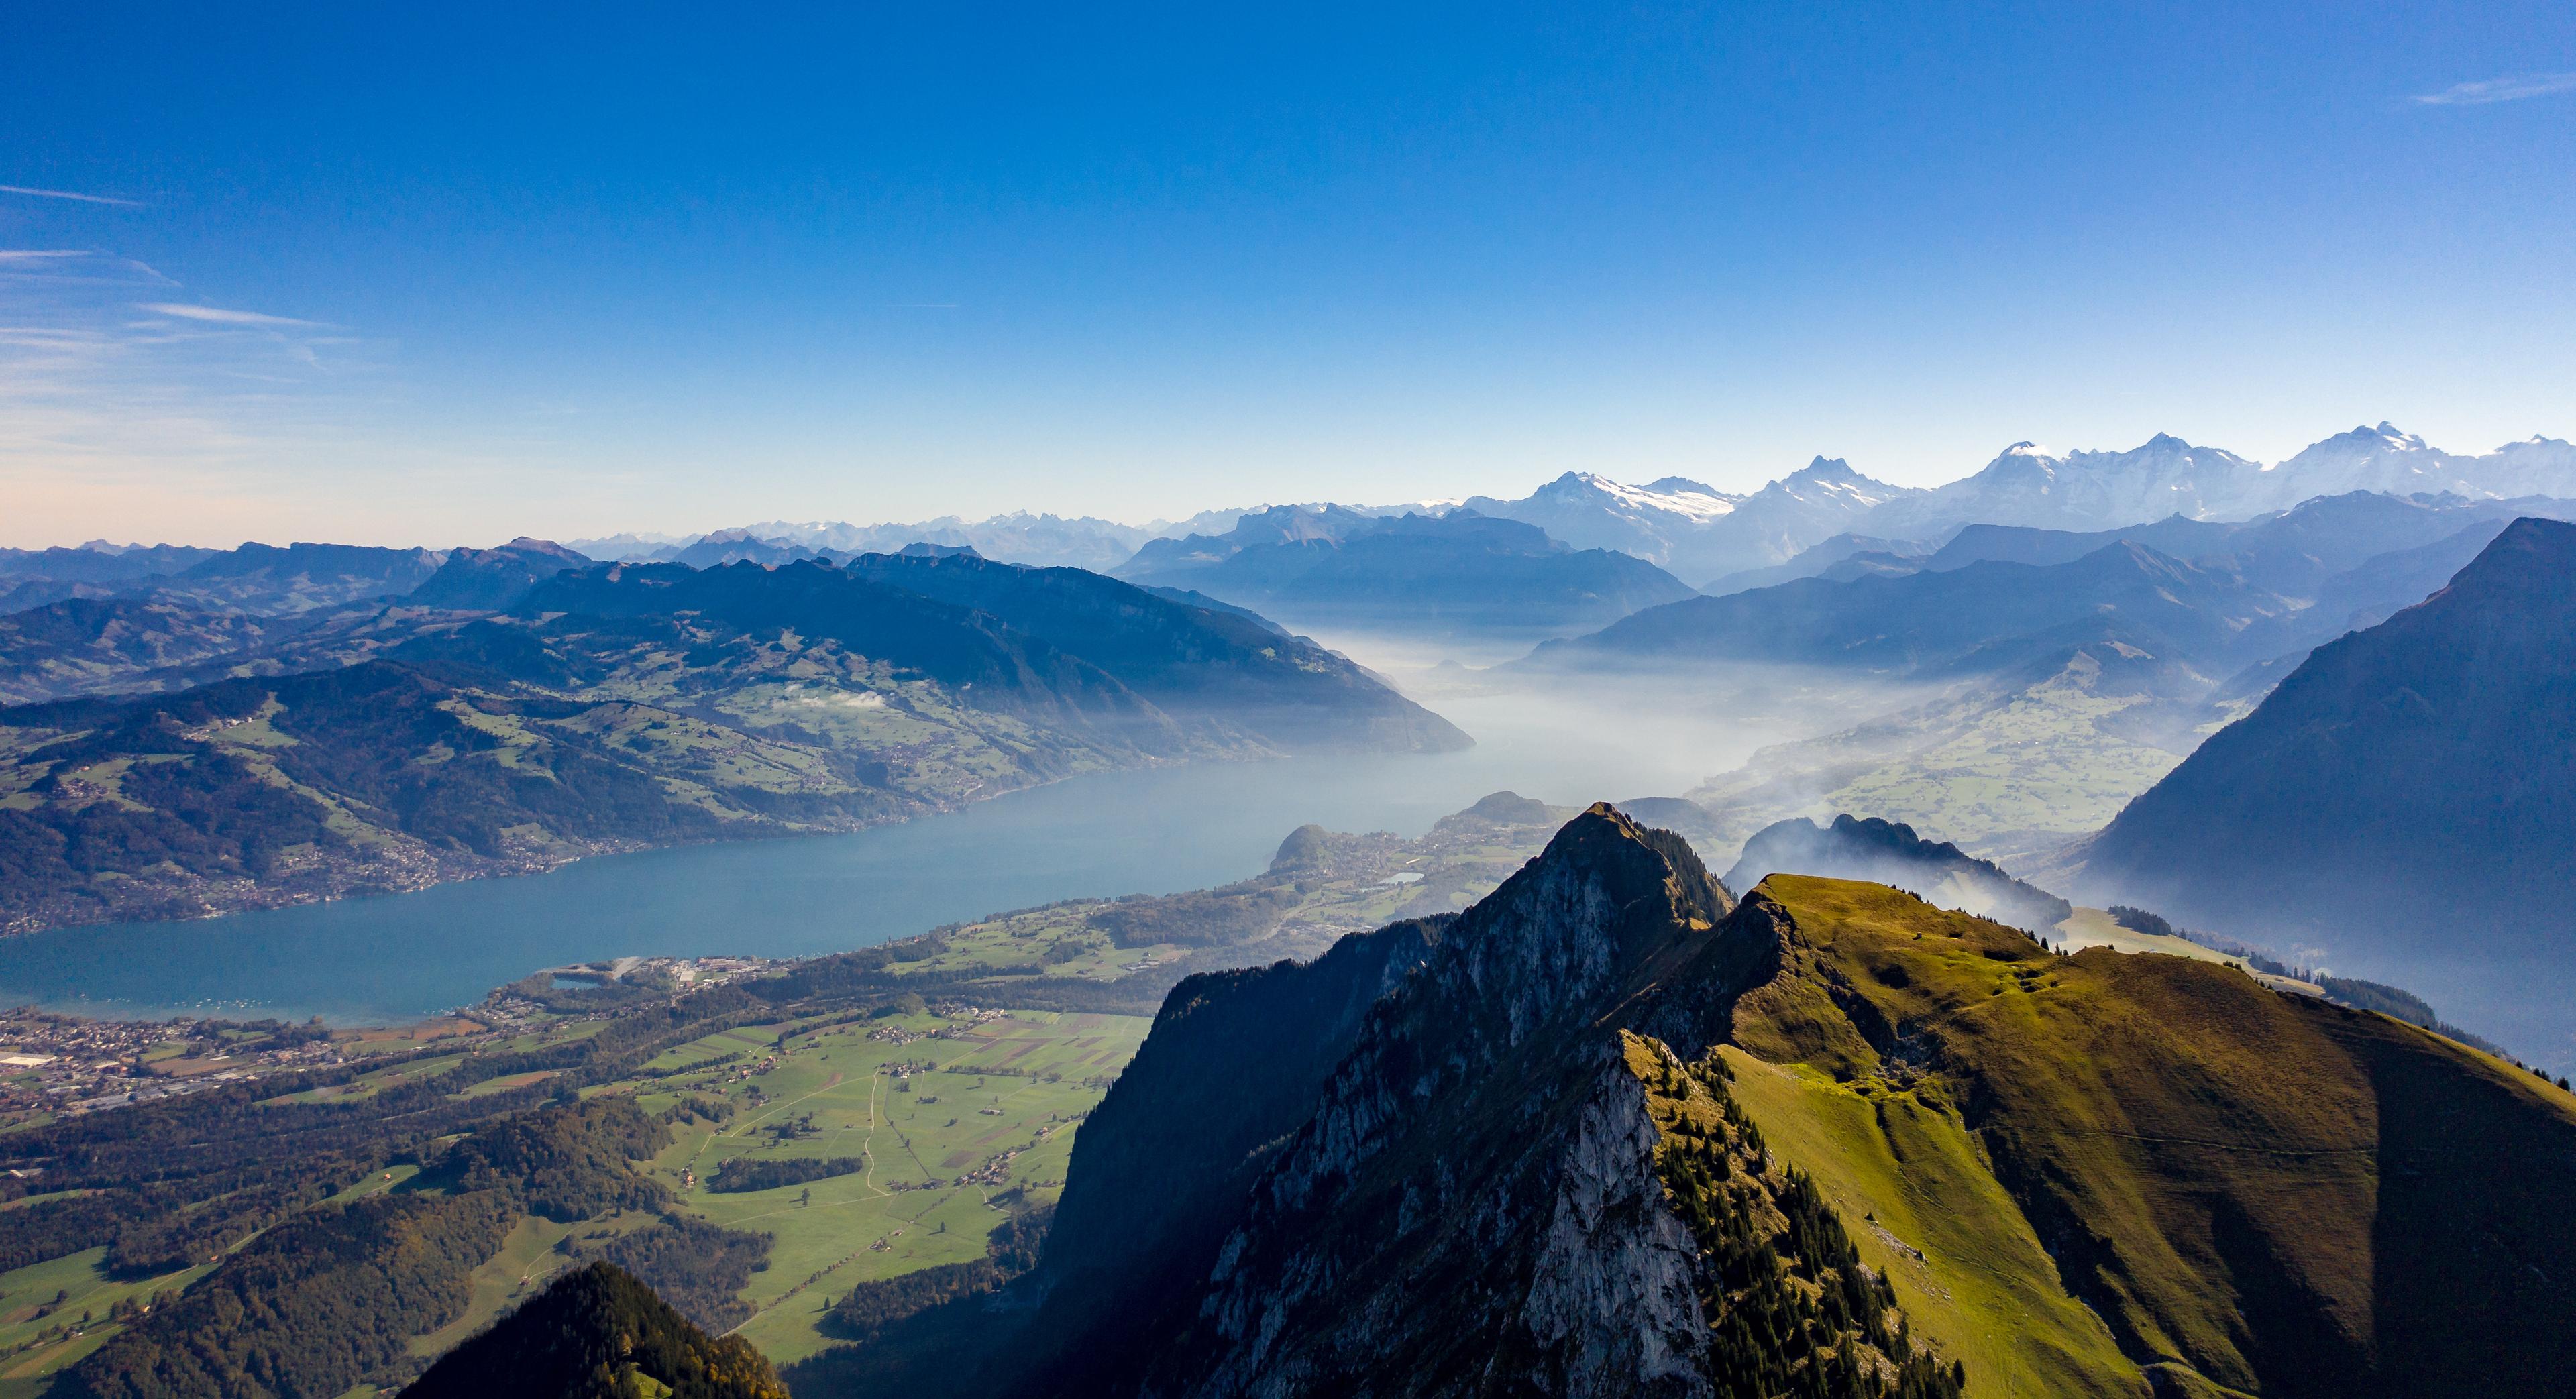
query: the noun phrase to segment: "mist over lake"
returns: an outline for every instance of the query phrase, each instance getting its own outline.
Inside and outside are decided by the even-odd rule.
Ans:
[[[951,813],[844,834],[730,842],[594,857],[545,874],[461,881],[425,890],[194,920],[64,928],[0,941],[0,1000],[118,1018],[208,1014],[368,1023],[406,1021],[476,1001],[493,988],[542,968],[628,955],[808,956],[868,946],[962,919],[1069,898],[1165,893],[1226,883],[1262,871],[1284,835],[1301,824],[1412,835],[1490,792],[1508,789],[1562,805],[1670,794],[1773,737],[1767,727],[1715,718],[1610,716],[1575,696],[1518,690],[1431,702],[1479,740],[1466,752],[1217,763],[1090,775],[999,797]]]

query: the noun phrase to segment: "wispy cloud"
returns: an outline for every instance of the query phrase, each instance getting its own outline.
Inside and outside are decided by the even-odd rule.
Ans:
[[[100,522],[173,537],[235,533],[247,538],[291,515],[318,464],[386,451],[365,428],[400,397],[401,384],[387,376],[387,345],[293,317],[164,300],[176,294],[170,278],[112,251],[65,257],[0,257],[0,501],[0,533],[38,539],[77,534],[81,525]],[[0,254],[69,249],[0,249]]]
[[[312,321],[241,310],[175,303],[138,303],[138,309],[161,315],[196,321],[241,326],[313,327],[322,324]]]
[[[0,194],[65,200],[125,207],[142,207],[143,201],[87,193],[0,184]]]
[[[2518,100],[2576,91],[2576,72],[2505,77],[2457,84],[2440,92],[2413,96],[2411,100],[2422,105],[2480,105]]]

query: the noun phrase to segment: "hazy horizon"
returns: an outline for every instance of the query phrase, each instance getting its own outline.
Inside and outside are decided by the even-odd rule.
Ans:
[[[257,538],[440,543],[698,530],[763,519],[906,520],[1024,510],[1135,521],[1266,499],[1403,501],[1525,489],[1569,469],[1750,490],[1822,453],[1904,486],[1965,475],[2013,440],[2117,448],[2165,431],[2269,461],[2349,425],[2387,420],[2459,451],[2570,433],[2569,230],[2576,227],[2576,21],[2561,7],[2407,5],[2360,15],[2320,7],[1978,14],[1672,6],[1574,19],[1534,9],[1050,15],[531,16],[496,8],[404,17],[322,11],[163,14],[140,40],[103,13],[31,14],[0,66],[13,141],[0,189],[0,544]]]

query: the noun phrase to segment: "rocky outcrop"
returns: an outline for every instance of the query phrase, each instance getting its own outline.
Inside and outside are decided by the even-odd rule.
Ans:
[[[955,1303],[866,1395],[1193,1399],[1457,1396],[1953,1399],[1981,1372],[1984,1391],[2142,1399],[2152,1390],[2294,1396],[2466,1394],[2497,1374],[2534,1393],[2576,1361],[2564,1290],[2538,1280],[2576,1257],[2565,1213],[2576,1110],[2563,1092],[2406,1024],[2272,991],[2231,967],[2183,958],[2052,953],[2025,933],[1876,884],[1779,874],[1735,903],[1679,840],[1596,805],[1492,895],[1455,919],[1351,937],[1323,960],[1184,982],[1129,1072],[1079,1137],[1057,1230],[1039,1270],[993,1299]]]

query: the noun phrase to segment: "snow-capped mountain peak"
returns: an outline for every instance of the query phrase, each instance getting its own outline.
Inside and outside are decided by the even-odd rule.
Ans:
[[[1672,515],[1695,521],[1712,520],[1731,512],[1741,498],[1698,488],[1698,484],[1669,476],[1651,486],[1627,485],[1594,473],[1568,472],[1535,492],[1531,499],[1570,503],[1590,502],[1620,511]],[[1470,507],[1482,508],[1479,498],[1469,501]],[[1691,489],[1656,489],[1676,485]]]
[[[1575,548],[1613,548],[1659,563],[1692,583],[1775,563],[1844,529],[1863,512],[1917,492],[1872,479],[1852,469],[1846,461],[1818,456],[1803,468],[1747,496],[1722,492],[1699,480],[1675,475],[1632,486],[1593,473],[1567,472],[1519,501],[1474,497],[1465,505],[1482,513],[1534,524]]]

